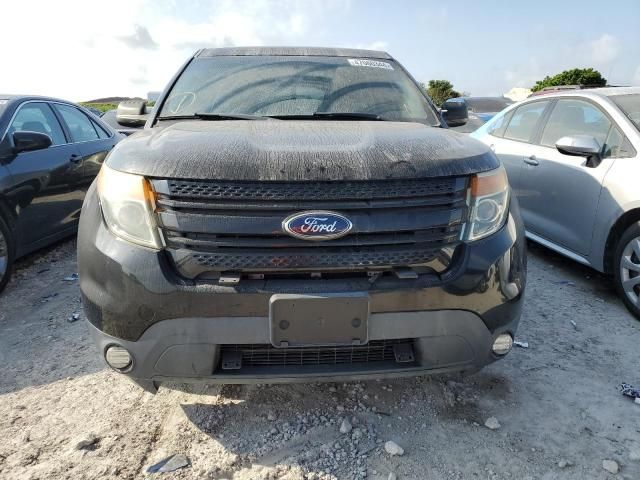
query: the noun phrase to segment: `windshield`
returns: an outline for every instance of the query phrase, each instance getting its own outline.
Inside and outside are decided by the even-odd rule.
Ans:
[[[8,99],[4,99],[0,98],[0,116],[6,108],[6,107],[8,103]]]
[[[634,124],[636,128],[640,131],[640,94],[630,94],[628,95],[615,95],[610,97]]]
[[[209,58],[196,58],[189,64],[172,89],[159,114],[159,118],[175,116],[189,116],[206,113],[226,115],[250,115],[286,117],[311,116],[318,113],[369,114],[387,120],[424,122],[434,126],[439,123],[436,114],[416,85],[396,62],[389,60],[385,61],[336,57],[306,56],[221,56]]]

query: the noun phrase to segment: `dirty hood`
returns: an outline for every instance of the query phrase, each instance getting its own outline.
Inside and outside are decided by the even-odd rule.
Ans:
[[[153,177],[165,178],[282,181],[359,180],[466,175],[495,168],[500,164],[494,154],[483,144],[465,135],[449,130],[416,123],[363,121],[234,120],[230,121],[183,121],[143,130],[119,143],[107,158],[107,165],[118,170]]]

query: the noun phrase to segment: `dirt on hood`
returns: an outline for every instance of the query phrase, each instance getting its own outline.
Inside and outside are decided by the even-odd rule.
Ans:
[[[377,121],[270,120],[204,120],[161,122],[158,126],[133,135],[118,144],[108,157],[107,164],[117,170],[153,177],[195,179],[285,181],[368,180],[454,176],[468,175],[497,168],[500,163],[487,146],[467,136],[450,130],[417,123]]]

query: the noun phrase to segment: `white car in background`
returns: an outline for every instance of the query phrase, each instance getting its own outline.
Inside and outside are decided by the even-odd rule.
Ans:
[[[615,87],[583,90],[573,90],[533,97],[514,105],[497,115],[470,135],[490,146],[504,164],[513,190],[519,201],[528,238],[599,271],[612,274],[618,291],[631,312],[640,319],[640,87]]]

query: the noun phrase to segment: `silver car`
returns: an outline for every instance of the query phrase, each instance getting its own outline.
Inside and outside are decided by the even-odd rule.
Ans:
[[[640,153],[640,87],[623,87],[571,91],[532,98],[507,108],[470,135],[491,147],[504,164],[513,190],[518,198],[528,238],[599,271],[612,274],[618,291],[631,312],[640,319]]]

